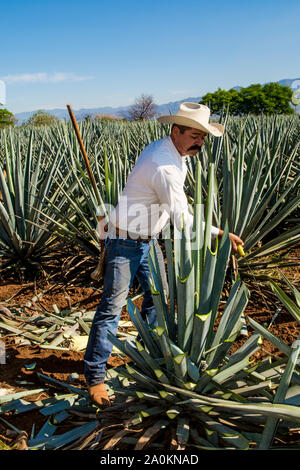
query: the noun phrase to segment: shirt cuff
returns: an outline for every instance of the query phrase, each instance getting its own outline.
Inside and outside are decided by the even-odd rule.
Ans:
[[[215,238],[219,235],[220,229],[214,226],[212,226],[211,229],[211,236]]]

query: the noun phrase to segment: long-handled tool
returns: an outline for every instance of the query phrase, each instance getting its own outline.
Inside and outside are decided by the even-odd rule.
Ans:
[[[80,148],[81,151],[84,158],[89,177],[99,206],[101,206],[102,202],[96,183],[94,176],[92,172],[89,160],[83,143],[78,125],[75,117],[70,105],[66,104],[70,117],[71,121],[73,125]],[[104,240],[100,240],[100,246],[101,248],[100,257],[96,268],[91,274],[92,279],[99,281],[103,278],[104,270],[105,243]],[[104,218],[98,215],[98,223]]]

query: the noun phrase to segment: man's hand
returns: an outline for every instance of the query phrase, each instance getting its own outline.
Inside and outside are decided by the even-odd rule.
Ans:
[[[238,245],[242,245],[242,247],[244,246],[244,242],[236,235],[232,233],[229,232],[229,237],[231,241],[233,250],[236,252],[238,252],[237,244]],[[222,238],[224,231],[220,229],[218,236],[218,238]]]

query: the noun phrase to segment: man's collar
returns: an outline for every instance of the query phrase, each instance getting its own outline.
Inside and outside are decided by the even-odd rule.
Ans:
[[[177,149],[174,144],[170,136],[167,137],[169,143],[172,148],[172,150],[174,154],[180,163],[181,164],[185,162],[187,155],[182,156]]]

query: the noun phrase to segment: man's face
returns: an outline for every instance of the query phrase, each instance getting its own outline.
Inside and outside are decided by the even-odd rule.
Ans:
[[[200,150],[204,142],[204,140],[207,135],[207,133],[203,131],[195,129],[191,129],[185,130],[182,134],[179,129],[180,128],[174,127],[172,134],[172,139],[175,146],[181,155],[186,155],[195,156]]]

